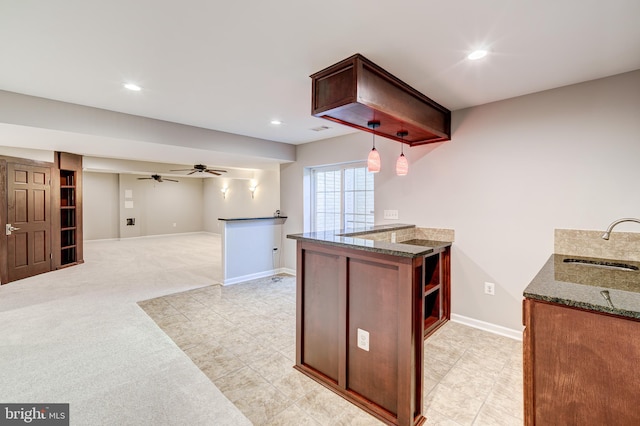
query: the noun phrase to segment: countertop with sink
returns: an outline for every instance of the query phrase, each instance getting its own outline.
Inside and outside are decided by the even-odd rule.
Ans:
[[[413,238],[405,241],[392,242],[367,238],[367,237],[377,233],[407,230],[415,227],[415,225],[403,224],[395,224],[393,225],[378,225],[360,229],[344,230],[338,230],[286,235],[290,239],[320,243],[333,246],[351,248],[372,252],[396,256],[413,258],[427,255],[440,248],[451,246],[453,242],[424,239],[417,239]]]
[[[640,261],[624,261],[560,254],[553,254],[524,291],[525,297],[599,312],[640,319]]]
[[[637,220],[625,218],[612,223],[606,231],[559,229],[554,230],[554,252],[524,291],[523,312],[523,367],[524,425],[529,426],[537,424],[597,424],[640,425],[640,413],[637,409],[638,391],[640,383],[640,366],[634,354],[640,353],[640,233],[622,232],[610,233],[618,223]]]

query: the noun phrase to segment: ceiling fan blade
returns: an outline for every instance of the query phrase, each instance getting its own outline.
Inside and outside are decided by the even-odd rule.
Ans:
[[[194,170],[189,173],[186,175],[191,175],[197,172],[195,171],[197,170]]]
[[[174,169],[169,171],[190,171],[194,169],[191,168],[189,169]]]
[[[170,179],[166,178],[167,179],[163,179],[164,181],[179,182],[179,181],[174,179]]]
[[[213,169],[209,169],[206,171],[212,171],[222,173],[226,173],[227,171],[228,170]]]
[[[136,178],[139,180],[149,180],[153,178],[151,178]]]
[[[210,170],[206,170],[206,172],[214,175],[220,176],[220,173],[215,172],[217,171]]]

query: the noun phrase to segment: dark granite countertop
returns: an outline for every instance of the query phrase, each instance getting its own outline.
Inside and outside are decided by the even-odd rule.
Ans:
[[[524,297],[544,301],[600,312],[640,319],[640,270],[634,271],[618,270],[576,263],[566,263],[564,259],[580,259],[590,261],[601,261],[607,259],[596,259],[584,257],[554,254],[548,260],[524,291]],[[640,267],[640,262],[623,261],[624,264]],[[605,297],[601,292],[609,292],[610,303]]]
[[[451,242],[436,241],[430,240],[410,240],[411,244],[400,242],[393,243],[385,241],[376,241],[364,238],[366,234],[399,230],[410,228],[415,228],[415,225],[397,224],[395,225],[379,225],[362,229],[346,230],[339,230],[287,235],[287,238],[302,241],[314,242],[332,246],[349,248],[378,253],[396,256],[413,258],[423,256],[431,253],[440,248],[451,246]]]
[[[265,217],[252,217],[230,218],[218,218],[218,220],[223,221],[244,221],[259,220],[280,219],[285,219],[288,217],[286,216],[269,216]]]

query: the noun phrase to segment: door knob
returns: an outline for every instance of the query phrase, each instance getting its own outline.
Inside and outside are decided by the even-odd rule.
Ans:
[[[10,224],[6,224],[6,235],[11,235],[13,231],[16,231],[20,229],[21,228],[15,227],[14,227]]]

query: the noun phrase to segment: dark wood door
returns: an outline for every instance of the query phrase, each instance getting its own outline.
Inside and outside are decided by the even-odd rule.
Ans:
[[[10,235],[6,235],[8,281],[14,281],[45,272],[51,271],[51,203],[50,194],[51,188],[50,179],[51,171],[50,167],[44,167],[11,162],[7,162],[7,224],[19,229],[11,231]]]

